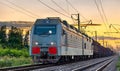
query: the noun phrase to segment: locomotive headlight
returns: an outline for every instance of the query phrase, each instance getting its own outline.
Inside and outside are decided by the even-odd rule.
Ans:
[[[38,42],[35,42],[35,45],[38,45]]]
[[[49,34],[52,34],[52,32],[53,31],[49,30]]]
[[[54,42],[49,43],[52,45],[53,45],[57,44]]]

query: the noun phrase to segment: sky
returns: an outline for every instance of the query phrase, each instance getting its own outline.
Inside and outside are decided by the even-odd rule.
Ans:
[[[112,33],[106,34],[103,33],[106,32],[110,32],[108,31],[115,32],[117,31],[114,28],[114,27],[118,29],[119,31],[120,27],[120,0],[0,0],[0,21],[34,21],[39,18],[54,17],[59,17],[64,20],[67,20],[70,24],[74,23],[72,19],[65,16],[63,16],[66,15],[70,17],[71,15],[69,14],[75,14],[80,13],[80,21],[82,22],[92,20],[93,23],[96,24],[101,24],[101,26],[89,26],[84,29],[87,31],[91,31],[86,33],[94,37],[94,32],[93,34],[89,33],[92,32],[97,31],[97,35],[100,36],[116,37],[120,37],[119,34]],[[41,1],[50,7],[56,10],[57,12],[56,12],[42,4],[40,1]],[[102,11],[102,8],[103,7],[104,14],[102,13],[102,15],[103,17],[100,16],[100,12],[102,12]],[[113,27],[109,28],[110,24],[113,24]],[[63,8],[61,9],[56,5],[58,5]],[[111,41],[111,43],[115,43],[115,41]],[[102,7],[100,3],[101,1],[102,3]],[[58,12],[63,13],[61,14],[57,13]],[[116,40],[116,42],[119,42],[119,40]],[[55,3],[52,2],[54,1]],[[73,6],[74,8],[71,7]],[[73,9],[75,8],[76,10]],[[100,10],[97,9],[99,8]],[[106,20],[105,18],[106,15]],[[98,7],[96,6],[98,5]],[[77,9],[77,13],[76,11]],[[105,16],[103,15],[105,14]],[[104,22],[103,20],[104,18]],[[119,45],[118,43],[117,45]],[[97,2],[97,5],[96,4]],[[65,10],[62,10],[63,9]]]

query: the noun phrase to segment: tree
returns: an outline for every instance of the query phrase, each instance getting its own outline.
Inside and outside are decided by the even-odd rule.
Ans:
[[[29,42],[28,44],[29,40],[29,32],[28,30],[23,41],[24,42],[24,46],[27,47],[29,47]]]
[[[4,27],[3,25],[0,29],[0,43],[4,48],[5,46],[7,41],[6,38],[6,24]]]
[[[19,29],[13,26],[12,25],[9,35],[8,43],[10,47],[15,48],[22,48],[23,47],[22,40],[22,30]]]

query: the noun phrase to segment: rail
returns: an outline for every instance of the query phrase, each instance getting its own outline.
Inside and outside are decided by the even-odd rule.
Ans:
[[[40,69],[50,67],[54,66],[52,67],[57,66],[68,64],[75,63],[73,62],[69,62],[71,63],[64,62],[66,63],[54,64],[37,64],[24,66],[16,67],[4,68],[0,69],[0,71],[24,71],[33,70]],[[111,56],[110,58],[104,59],[100,61],[91,63],[92,64],[87,65],[80,67],[82,66],[72,69],[72,71],[82,71],[93,67],[94,66],[99,65],[101,63],[105,63],[94,71],[102,71],[106,66],[110,64],[110,61],[111,63],[113,59]],[[111,60],[111,58],[112,58],[112,59]]]
[[[106,68],[113,60],[110,60],[110,61],[98,68],[96,71],[103,71],[105,67]]]
[[[31,70],[35,69],[48,67],[53,66],[53,64],[32,64],[34,65],[29,65],[16,67],[3,68],[0,69],[0,71],[12,71],[10,70],[15,71],[20,71]]]
[[[101,71],[114,60],[112,59],[105,59],[107,60],[103,60],[99,62],[91,64],[77,68],[72,70],[73,71],[83,71],[87,69],[95,66],[101,63],[108,61],[108,62],[103,65],[95,70],[96,71]]]

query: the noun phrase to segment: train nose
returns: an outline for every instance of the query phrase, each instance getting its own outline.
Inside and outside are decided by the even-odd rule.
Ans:
[[[41,53],[41,58],[46,59],[48,58],[48,52],[46,51],[42,52]]]

